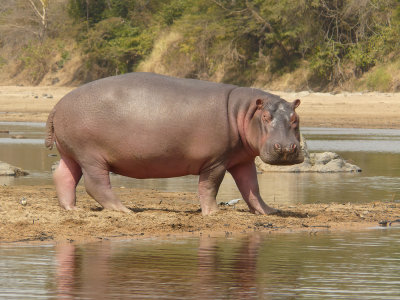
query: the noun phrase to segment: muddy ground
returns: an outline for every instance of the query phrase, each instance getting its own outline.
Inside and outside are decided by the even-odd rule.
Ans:
[[[226,235],[236,235],[253,232],[277,233],[306,231],[312,234],[323,231],[354,230],[376,227],[391,221],[400,220],[400,203],[390,202],[380,202],[365,204],[314,204],[276,205],[282,212],[274,216],[254,215],[249,213],[247,207],[243,201],[234,206],[220,206],[220,211],[215,215],[203,217],[200,212],[196,193],[171,193],[148,190],[114,188],[123,203],[133,211],[129,213],[125,213],[102,210],[100,206],[86,194],[83,187],[78,187],[78,208],[75,212],[62,210],[58,205],[53,186],[28,187],[12,186],[2,186],[0,190],[1,195],[0,212],[0,242],[65,241],[83,242],[116,238],[141,238],[175,236]],[[399,222],[393,222],[391,226],[399,226]]]
[[[114,238],[131,238],[204,235],[233,235],[257,231],[273,233],[305,231],[314,234],[320,231],[330,231],[360,229],[375,227],[382,223],[400,220],[400,202],[380,202],[364,204],[316,204],[274,205],[283,212],[279,215],[267,216],[253,215],[249,213],[246,205],[241,201],[234,207],[221,206],[220,212],[212,216],[204,217],[200,213],[197,195],[193,193],[169,193],[150,190],[114,188],[124,203],[133,212],[128,214],[103,210],[88,196],[82,187],[78,187],[78,211],[65,211],[58,206],[54,186],[1,186],[0,191],[0,242],[52,242],[75,241],[81,242]],[[298,108],[302,126],[329,127],[400,128],[400,94],[381,94],[377,93],[359,94],[332,94],[284,93],[279,92],[286,100],[302,99],[302,105]],[[48,113],[57,101],[72,88],[24,87],[0,87],[0,121],[45,121]],[[397,221],[392,226],[400,225]]]

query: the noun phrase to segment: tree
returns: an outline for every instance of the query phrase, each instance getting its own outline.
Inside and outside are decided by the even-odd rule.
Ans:
[[[41,40],[45,37],[48,27],[48,14],[49,0],[28,0],[36,16],[39,18],[40,28],[38,32],[39,39]]]

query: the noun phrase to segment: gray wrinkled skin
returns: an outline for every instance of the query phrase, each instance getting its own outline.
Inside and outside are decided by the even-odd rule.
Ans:
[[[264,162],[271,164],[295,164],[303,161],[299,144],[299,119],[294,110],[300,103],[299,99],[289,103],[277,96],[255,89],[188,79],[180,79],[149,73],[132,73],[94,81],[74,90],[61,99],[50,114],[47,123],[46,147],[52,148],[54,141],[61,156],[60,165],[53,174],[60,205],[67,209],[74,209],[76,204],[75,188],[83,174],[87,192],[105,208],[124,211],[129,211],[114,194],[110,186],[109,172],[136,178],[160,178],[182,176],[191,174],[200,175],[198,191],[203,215],[207,215],[217,211],[216,196],[226,170],[231,173],[251,212],[265,214],[274,213],[274,209],[266,205],[259,194],[254,158],[259,155]]]

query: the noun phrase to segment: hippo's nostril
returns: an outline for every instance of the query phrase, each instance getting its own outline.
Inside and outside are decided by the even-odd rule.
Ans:
[[[289,153],[297,153],[297,152],[299,148],[296,144],[291,144],[289,149]]]
[[[285,147],[282,151],[283,152],[289,154],[293,154],[297,152],[298,148],[298,146],[297,145],[293,143],[294,144],[291,144]]]
[[[277,153],[281,153],[282,151],[282,146],[280,144],[276,143],[274,145],[274,149]]]

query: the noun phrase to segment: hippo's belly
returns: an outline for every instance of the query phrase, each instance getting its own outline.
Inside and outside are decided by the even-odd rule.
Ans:
[[[189,175],[198,175],[201,171],[212,167],[216,164],[223,163],[229,151],[225,142],[221,140],[217,140],[212,132],[206,135],[193,131],[192,134],[180,135],[176,135],[164,134],[162,138],[158,135],[149,133],[145,139],[136,138],[132,138],[124,143],[117,142],[107,146],[102,145],[103,155],[112,172],[122,175],[135,178],[160,178],[175,177]],[[121,137],[119,141],[124,140]]]
[[[198,175],[201,169],[201,165],[199,162],[195,162],[183,159],[172,159],[167,157],[165,158],[161,158],[149,160],[150,159],[133,159],[110,165],[110,170],[115,173],[121,175],[139,179],[152,178],[163,178],[176,177],[188,175]]]

